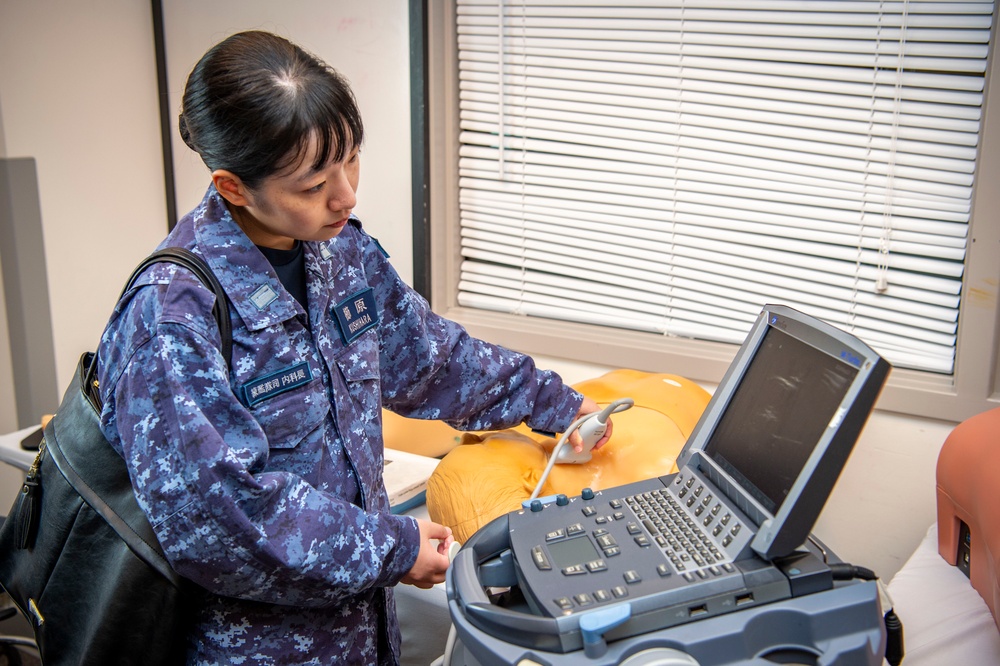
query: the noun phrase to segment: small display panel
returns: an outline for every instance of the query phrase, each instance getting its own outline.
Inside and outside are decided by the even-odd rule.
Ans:
[[[560,568],[584,564],[601,558],[601,554],[587,536],[552,542],[546,544],[553,563]]]
[[[781,505],[842,403],[858,371],[855,367],[780,330],[769,327],[719,423],[705,446],[705,452],[773,515]]]

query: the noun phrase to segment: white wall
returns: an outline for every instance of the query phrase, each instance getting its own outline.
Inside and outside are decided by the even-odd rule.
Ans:
[[[0,409],[0,433],[6,433],[17,429],[17,422],[9,335],[6,327],[1,323],[7,321],[7,314],[5,292],[0,287],[0,405],[5,406]],[[0,512],[4,512],[13,500],[14,495],[22,476],[12,467],[0,464]],[[0,102],[0,159],[7,157],[3,129],[2,102]],[[0,266],[0,276],[2,276],[2,266]]]
[[[37,160],[60,386],[66,384],[81,351],[93,348],[122,283],[132,267],[166,232],[149,3],[124,0],[1,0],[0,17],[0,142],[9,157],[32,156]],[[259,26],[282,33],[331,62],[352,82],[366,120],[367,133],[358,211],[369,229],[383,241],[404,277],[411,275],[407,3],[402,0],[348,0],[277,3],[256,0],[203,3],[192,0],[172,0],[166,4],[171,105],[176,111],[183,79],[200,52],[230,31]],[[815,531],[844,558],[889,578],[898,568],[934,519],[934,462],[951,424],[876,412],[869,423]],[[174,134],[181,212],[196,203],[207,183],[206,173]],[[606,369],[553,359],[538,359],[573,382],[599,375]],[[15,488],[0,476],[0,506],[8,506]],[[0,400],[0,423],[13,423],[9,400]],[[0,384],[4,381],[4,353],[0,351]],[[10,395],[9,387],[0,387],[0,397]],[[6,349],[6,334],[0,331],[0,342]]]
[[[7,315],[6,298],[4,289],[0,288],[0,406],[0,432],[5,433],[17,428],[17,422],[13,381],[12,361],[10,349],[10,340],[7,328],[3,323],[7,321]],[[0,96],[0,159],[7,158],[5,138],[3,130],[2,101],[2,96]],[[2,276],[2,261],[0,261],[0,276]]]
[[[17,428],[11,356],[10,355],[10,341],[6,326],[0,325],[0,405],[5,405],[0,411],[0,432],[5,433]],[[21,475],[11,467],[0,464],[0,511],[5,511],[7,506],[12,502]],[[3,131],[2,100],[0,100],[0,159],[7,157],[5,136]],[[7,318],[6,302],[4,290],[0,287],[0,322],[6,322]],[[0,275],[2,275],[2,266],[0,266]]]
[[[67,385],[80,353],[94,347],[124,279],[138,259],[154,246],[166,229],[159,140],[154,53],[150,46],[151,20],[149,3],[119,0],[80,3],[69,0],[4,0],[0,5],[0,115],[7,158],[32,157],[36,160],[59,386]],[[4,414],[12,413],[11,404],[1,405]]]

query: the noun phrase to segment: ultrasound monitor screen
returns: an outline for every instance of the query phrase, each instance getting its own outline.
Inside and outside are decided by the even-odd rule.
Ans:
[[[837,411],[858,370],[854,367],[773,327],[769,327],[719,423],[705,446],[705,452],[771,514],[775,514]]]

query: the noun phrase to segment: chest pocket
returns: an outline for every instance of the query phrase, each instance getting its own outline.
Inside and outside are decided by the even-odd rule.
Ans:
[[[321,424],[329,411],[329,403],[320,378],[304,362],[253,381],[243,387],[243,399],[266,434],[270,449],[288,449],[296,447],[304,438]]]
[[[366,407],[371,406],[368,395],[373,392],[377,407],[379,403],[379,344],[377,335],[375,331],[368,331],[342,350],[335,358],[336,363],[348,387],[351,397]]]
[[[381,449],[381,403],[380,390],[379,343],[376,331],[372,330],[363,334],[340,352],[334,359],[343,379],[350,402],[337,400],[342,423],[348,424],[353,438],[360,438],[366,440],[370,447]]]

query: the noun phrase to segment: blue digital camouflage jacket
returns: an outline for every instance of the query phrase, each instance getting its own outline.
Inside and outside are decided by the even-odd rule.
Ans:
[[[211,312],[214,296],[188,270],[164,263],[149,268],[116,307],[98,348],[103,430],[127,463],[136,494],[175,570],[209,592],[196,612],[188,650],[190,664],[392,664],[399,660],[400,640],[391,587],[413,566],[419,548],[416,520],[391,514],[383,484],[382,405],[407,416],[444,420],[462,429],[505,428],[525,421],[534,428],[561,433],[572,421],[583,398],[552,373],[536,369],[530,358],[472,338],[459,326],[432,313],[427,302],[401,280],[380,248],[355,219],[331,242],[304,242],[309,308],[303,308],[283,287],[266,259],[237,225],[212,187],[199,206],[177,224],[161,246],[183,246],[203,256],[225,289],[233,322],[232,365],[221,356],[219,331]]]

